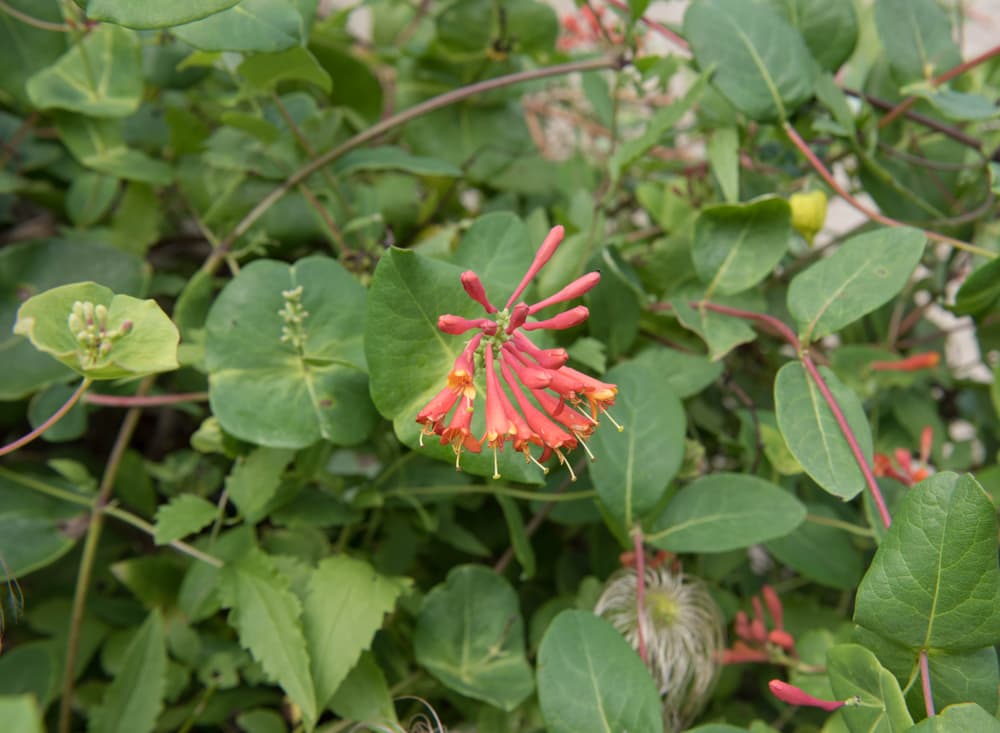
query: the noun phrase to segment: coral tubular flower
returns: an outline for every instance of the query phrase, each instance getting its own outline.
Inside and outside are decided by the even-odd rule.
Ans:
[[[584,322],[590,314],[585,306],[576,306],[540,321],[529,320],[538,310],[583,296],[601,281],[598,272],[586,273],[554,294],[531,305],[518,300],[533,279],[555,253],[563,239],[564,229],[557,226],[549,232],[521,281],[502,311],[495,308],[477,274],[468,270],[459,277],[466,294],[483,308],[488,317],[472,318],[449,314],[439,316],[438,329],[454,336],[473,330],[478,331],[462,350],[447,377],[447,385],[417,415],[422,438],[435,433],[456,452],[456,468],[460,468],[461,452],[481,452],[484,445],[492,450],[494,462],[493,478],[500,478],[499,455],[508,441],[529,461],[548,471],[542,464],[553,454],[576,477],[565,453],[581,445],[593,461],[594,457],[585,443],[598,424],[598,416],[614,403],[618,388],[565,366],[569,356],[564,348],[540,348],[527,336],[527,332],[568,329]],[[485,403],[485,431],[480,438],[471,433],[475,405]],[[476,368],[482,369],[485,391],[475,385]]]
[[[913,486],[929,477],[935,471],[928,462],[931,451],[933,439],[933,431],[931,426],[925,426],[921,432],[919,452],[919,462],[914,466],[911,454],[905,449],[896,449],[893,454],[894,459],[882,453],[874,453],[874,472],[876,476],[885,476],[896,480],[908,487]]]
[[[803,690],[781,680],[774,679],[769,682],[769,689],[775,697],[791,705],[814,707],[830,712],[846,705],[846,701],[828,701],[819,699],[807,693]]]
[[[900,360],[880,361],[874,361],[869,364],[869,369],[873,371],[883,371],[910,372],[935,368],[940,362],[940,354],[936,352],[927,352],[914,355]]]

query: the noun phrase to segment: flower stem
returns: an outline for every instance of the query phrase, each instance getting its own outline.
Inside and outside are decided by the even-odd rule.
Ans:
[[[10,453],[31,442],[40,436],[66,415],[69,411],[83,395],[92,383],[91,378],[85,377],[77,389],[69,398],[55,413],[39,426],[27,434],[7,445],[0,447],[0,456]]]
[[[70,733],[72,722],[72,702],[75,679],[75,670],[86,600],[102,528],[105,511],[122,459],[136,429],[141,412],[141,407],[132,407],[124,418],[106,465],[97,496],[92,505],[91,516],[82,553],[75,590],[68,635],[59,717],[59,733]],[[140,396],[152,386],[153,377],[146,377],[139,387]]]
[[[643,534],[640,526],[635,526],[632,531],[633,545],[636,567],[636,624],[639,654],[644,664],[648,664],[648,655],[645,638],[643,620],[646,611],[645,604],[645,559],[643,545]]]
[[[620,68],[624,62],[620,57],[602,57],[602,58],[577,61],[502,76],[486,80],[441,94],[384,119],[347,140],[338,146],[318,156],[294,172],[253,207],[211,253],[202,266],[202,271],[212,273],[226,257],[234,242],[241,236],[274,204],[301,182],[344,154],[373,140],[390,131],[424,115],[479,94],[522,83],[572,73],[616,68]]]
[[[116,407],[153,407],[192,402],[203,402],[208,400],[209,392],[197,392],[146,396],[110,395],[91,392],[84,396],[84,401],[89,404]]]
[[[797,132],[792,125],[786,122],[782,127],[789,139],[808,161],[813,168],[835,192],[854,208],[872,220],[887,226],[895,227],[910,226],[905,223],[881,214],[860,201],[837,182],[833,175]],[[925,229],[922,232],[930,239],[947,244],[955,248],[992,259],[997,257],[996,253],[946,235]]]
[[[926,650],[921,650],[919,659],[919,663],[923,695],[927,716],[932,717],[936,715],[932,695],[928,656]]]

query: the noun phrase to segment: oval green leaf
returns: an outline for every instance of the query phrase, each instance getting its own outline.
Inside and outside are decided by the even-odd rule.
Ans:
[[[745,547],[790,534],[805,520],[806,508],[794,495],[774,484],[752,476],[729,473],[720,473],[703,477],[686,486],[672,498],[666,509],[649,527],[644,540],[656,547],[674,552],[722,552]]]
[[[242,0],[238,5],[193,22],[172,29],[172,33],[194,47],[204,51],[279,52],[301,43],[303,19],[296,5],[285,0]]]
[[[975,703],[964,703],[952,705],[942,710],[935,716],[928,718],[909,730],[909,733],[968,733],[972,731],[979,733],[1000,733],[1000,720]]]
[[[13,333],[26,336],[37,349],[49,354],[78,373],[93,379],[113,379],[146,375],[178,368],[177,355],[179,333],[169,318],[152,299],[142,300],[125,295],[115,294],[110,289],[91,281],[57,287],[30,298],[19,308]],[[91,303],[95,307],[102,304],[107,310],[103,334],[99,335],[100,343],[108,345],[108,351],[82,346],[68,322],[77,302]]]
[[[611,731],[641,731],[645,733],[663,733],[659,696],[652,678],[638,655],[608,622],[586,611],[567,610],[556,616],[542,638],[538,658],[538,695],[543,716],[549,733],[607,733]]]
[[[990,498],[972,476],[941,472],[914,487],[905,496],[895,512],[891,525],[858,589],[854,619],[856,623],[912,649],[936,649],[954,652],[972,650],[1000,643],[1000,574],[997,565],[997,516]]]
[[[855,47],[858,37],[858,19],[853,0],[767,0],[769,5],[783,16],[801,35],[813,57],[823,69],[834,72],[849,58]]]
[[[44,482],[38,478],[0,468],[0,558],[3,562],[0,571],[5,571],[3,576],[19,577],[50,564],[69,551],[75,544],[76,538],[70,529],[72,520],[88,513],[88,508],[52,498],[31,490],[32,484]]]
[[[612,515],[630,527],[657,504],[683,461],[686,418],[682,405],[670,385],[645,363],[632,362],[621,365],[608,372],[604,380],[617,385],[619,390],[615,404],[610,412],[625,429],[619,433],[609,422],[600,426],[591,438],[591,449],[598,458],[590,467],[591,477],[601,499]]]
[[[847,240],[830,256],[814,264],[793,278],[789,287],[787,301],[789,311],[798,323],[803,341],[810,342],[834,332],[878,308],[902,290],[921,258],[926,241],[925,235],[918,230],[907,228],[885,228],[858,235]]]
[[[786,253],[791,233],[791,212],[787,200],[774,196],[766,196],[747,203],[711,206],[702,209],[695,222],[692,256],[697,274],[707,285],[704,298],[709,300],[714,294],[725,295],[738,293],[753,287],[769,274]]]
[[[87,0],[86,5],[87,17],[94,20],[103,21],[135,29],[150,29],[163,28],[192,22],[232,7],[241,0],[172,0],[166,3],[150,2],[143,0]]]
[[[425,598],[418,617],[414,638],[416,661],[450,689],[509,711],[514,709],[533,691],[534,685],[531,670],[525,656],[524,628],[516,594],[505,579],[483,566],[467,565],[451,569],[445,582],[430,591]]]
[[[692,51],[701,69],[715,68],[713,83],[735,107],[752,119],[760,121],[783,121],[813,94],[813,81],[818,69],[800,35],[784,18],[769,7],[743,0],[701,0],[691,4],[684,16],[684,36],[691,44]]]
[[[206,365],[209,371],[210,403],[224,430],[249,442],[276,448],[303,448],[322,438],[345,446],[363,442],[375,423],[375,414],[368,396],[368,382],[362,343],[367,294],[364,288],[333,259],[314,255],[291,265],[271,260],[252,261],[220,294],[206,318]],[[302,346],[296,346],[294,338],[283,338],[284,331],[292,322],[284,315],[298,287],[305,314],[297,332]]]
[[[822,523],[823,519],[839,519],[833,510],[821,504],[809,504],[807,508],[808,513],[805,521],[796,529],[785,537],[766,542],[766,549],[780,562],[799,572],[804,577],[826,586],[847,591],[853,590],[861,579],[864,569],[861,553],[855,546],[850,534],[833,526]]]
[[[789,362],[779,371],[775,380],[774,395],[778,426],[789,449],[809,476],[828,492],[848,501],[862,491],[865,485],[864,476],[834,415],[816,384],[800,362]],[[866,460],[871,464],[873,451],[871,432],[864,411],[858,398],[827,368],[819,366],[819,372],[847,420]]]
[[[831,648],[827,653],[829,678],[834,695],[841,700],[856,696],[860,697],[860,704],[846,706],[840,710],[850,730],[877,733],[901,733],[912,730],[913,722],[898,682],[891,672],[885,669],[871,651],[857,644],[842,644]]]
[[[953,31],[948,12],[935,0],[876,0],[874,7],[875,24],[887,58],[897,82],[903,84],[924,79],[930,79],[962,63],[961,52],[953,38]]]

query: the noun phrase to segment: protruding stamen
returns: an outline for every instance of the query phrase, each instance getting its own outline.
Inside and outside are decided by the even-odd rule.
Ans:
[[[624,432],[624,427],[614,419],[610,412],[602,408],[601,410],[602,414],[606,416],[611,423],[617,428],[618,432]]]
[[[545,475],[549,474],[549,469],[537,460],[529,451],[525,450],[524,455],[525,453],[526,460],[529,460],[542,470]]]
[[[492,477],[495,481],[501,478],[498,468],[498,462],[497,449],[495,445],[493,448],[494,469],[494,473]]]
[[[567,459],[561,452],[558,448],[553,448],[553,450],[557,456],[560,462],[566,467],[570,474],[572,483],[577,481],[577,477],[570,463]]]
[[[579,443],[587,454],[591,462],[595,462],[596,458],[590,449],[582,435],[576,431],[572,431],[573,435],[578,439]]]

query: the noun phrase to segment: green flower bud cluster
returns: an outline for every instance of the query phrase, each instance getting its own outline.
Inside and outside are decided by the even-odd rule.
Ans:
[[[301,285],[293,289],[281,292],[285,302],[283,308],[278,311],[284,323],[280,340],[283,343],[289,343],[301,353],[304,348],[307,336],[303,325],[305,319],[309,314],[302,305],[301,300],[304,288]]]
[[[133,326],[132,321],[126,320],[117,329],[109,331],[107,325],[108,309],[102,304],[96,305],[89,301],[74,301],[68,320],[68,326],[80,348],[77,354],[82,368],[90,368],[109,355],[115,342],[130,332]]]

